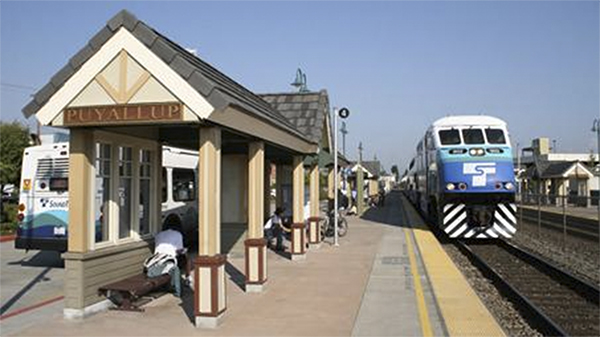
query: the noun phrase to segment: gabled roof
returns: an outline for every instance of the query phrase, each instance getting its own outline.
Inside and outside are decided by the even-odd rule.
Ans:
[[[541,162],[536,165],[530,166],[526,171],[525,175],[530,178],[538,178],[542,179],[555,178],[565,178],[568,173],[576,166],[580,167],[586,175],[593,175],[589,168],[580,162],[576,161],[561,161],[559,162]]]
[[[361,164],[364,170],[365,170],[375,177],[379,177],[379,176],[381,172],[381,165],[380,161],[376,160],[372,161],[362,161]],[[356,171],[356,168],[358,164],[358,162],[352,162],[351,165],[353,166],[352,171]]]
[[[314,142],[320,143],[323,137],[330,137],[323,134],[324,121],[328,121],[329,109],[329,102],[326,90],[322,90],[318,92],[292,93],[276,93],[258,94],[262,99],[267,102],[301,132],[307,137]],[[326,142],[329,143],[329,138]]]
[[[29,117],[41,109],[56,92],[121,28],[127,29],[134,36],[178,74],[216,109],[222,109],[228,106],[235,106],[258,118],[262,119],[303,139],[311,141],[299,131],[285,118],[259,97],[210,65],[161,34],[127,11],[123,10],[110,19],[107,23],[82,49],[71,58],[67,64],[52,77],[50,81],[37,92],[32,100],[22,110],[25,117]]]
[[[381,171],[381,163],[378,161],[364,161],[361,163],[363,167],[364,167],[375,176],[379,176]]]

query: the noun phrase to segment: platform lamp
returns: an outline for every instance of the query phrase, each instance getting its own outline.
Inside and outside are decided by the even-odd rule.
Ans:
[[[339,245],[338,240],[338,188],[339,190],[338,171],[338,118],[346,119],[350,113],[348,109],[344,108],[338,109],[334,107],[333,111],[334,113],[334,224],[333,222],[334,230],[334,245],[337,246]]]
[[[594,119],[593,124],[591,131],[596,133],[597,135],[597,142],[598,166],[597,164],[596,169],[598,176],[598,208],[598,220],[600,224],[600,119]]]
[[[307,81],[306,74],[299,68],[298,67],[296,74],[296,76],[294,82],[289,85],[291,85],[297,88],[299,93],[305,93],[310,91],[307,87]]]

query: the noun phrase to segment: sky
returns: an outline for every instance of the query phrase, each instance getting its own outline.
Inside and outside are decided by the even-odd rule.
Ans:
[[[413,155],[417,143],[432,122],[447,115],[484,114],[498,117],[507,121],[513,145],[529,146],[532,138],[547,137],[556,141],[556,151],[586,153],[596,149],[596,136],[591,131],[593,120],[600,117],[600,10],[598,1],[576,2],[537,1],[521,2],[458,1],[454,2],[276,2],[202,2],[198,1],[108,2],[32,2],[0,1],[0,120],[5,121],[20,120],[34,128],[34,119],[25,120],[21,111],[37,88],[42,87],[119,10],[126,9],[163,34],[184,47],[197,50],[200,57],[255,93],[290,92],[297,67],[306,72],[309,90],[328,90],[331,106],[348,108],[351,114],[347,121],[346,151],[349,158],[356,159],[359,142],[363,144],[365,160],[380,159],[387,170],[396,163],[402,172]]]

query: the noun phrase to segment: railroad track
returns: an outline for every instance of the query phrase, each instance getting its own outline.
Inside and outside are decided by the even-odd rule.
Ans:
[[[545,335],[550,336],[600,336],[600,309],[599,302],[600,296],[598,288],[574,276],[555,267],[549,263],[504,241],[468,242],[458,241],[455,245],[488,277],[492,280],[501,293],[509,298],[519,309],[532,326]]]
[[[531,224],[537,224],[539,218],[541,226],[560,232],[565,231],[564,225],[566,225],[567,234],[590,240],[597,241],[600,233],[600,225],[597,220],[578,217],[545,211],[541,211],[539,215],[537,210],[526,208],[519,208],[517,214],[522,220]]]

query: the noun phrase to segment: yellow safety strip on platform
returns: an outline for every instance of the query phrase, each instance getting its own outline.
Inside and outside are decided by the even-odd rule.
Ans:
[[[408,230],[404,229],[412,276],[413,278],[416,299],[421,326],[424,337],[433,336],[432,330],[429,318],[429,314],[427,308],[421,283],[419,274],[417,268],[416,260],[411,238]]]
[[[443,249],[433,234],[422,226],[415,226],[413,232],[429,277],[439,308],[450,336],[505,336],[505,334],[491,314]]]

